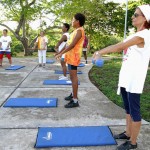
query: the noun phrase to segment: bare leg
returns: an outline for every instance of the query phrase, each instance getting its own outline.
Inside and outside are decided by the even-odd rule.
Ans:
[[[137,138],[139,134],[141,126],[141,121],[136,122],[132,121],[131,134],[131,139],[130,137],[131,144],[135,145],[137,142],[136,143],[137,139]]]
[[[128,114],[126,114],[126,133],[125,134],[129,137],[131,137],[131,133],[132,121],[131,116]]]
[[[66,63],[67,62],[61,61],[61,65],[63,70],[63,73],[66,78],[67,75],[67,70]]]
[[[70,74],[70,78],[72,82],[72,87],[73,95],[73,99],[78,99],[77,92],[78,94],[78,83],[77,70],[69,70]]]
[[[83,51],[84,58],[87,62],[87,56],[86,51]]]
[[[11,66],[12,64],[12,59],[10,59],[12,58],[8,59]]]
[[[2,59],[0,59],[0,66],[2,66]]]

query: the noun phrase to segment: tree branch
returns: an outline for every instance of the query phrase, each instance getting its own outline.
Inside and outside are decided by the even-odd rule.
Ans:
[[[11,28],[6,25],[2,23],[0,23],[0,25],[5,27],[11,31],[18,40],[22,39],[21,38],[19,35],[14,32]]]
[[[30,6],[34,4],[36,0],[33,0],[30,4],[29,2],[29,6]]]
[[[36,41],[37,37],[38,39],[38,34],[32,41],[29,45],[30,48],[33,46]]]
[[[24,21],[24,14],[22,14],[20,19],[18,23],[17,29],[16,29],[15,33],[19,35],[19,33]]]

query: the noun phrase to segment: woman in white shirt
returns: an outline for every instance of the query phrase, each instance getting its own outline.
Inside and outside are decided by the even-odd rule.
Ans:
[[[39,63],[39,67],[42,67],[42,64],[44,68],[45,67],[46,61],[46,55],[48,40],[46,36],[45,37],[45,33],[46,32],[42,31],[41,30],[40,35],[37,39],[34,46],[34,50],[35,49],[37,45],[38,47],[38,53]]]
[[[137,31],[136,33],[130,36],[123,42],[108,47],[94,53],[93,58],[96,60],[100,56],[104,54],[118,52],[122,52],[120,51],[126,50],[123,59],[122,65],[119,76],[118,91],[118,95],[121,91],[122,98],[124,102],[124,106],[126,111],[126,131],[120,134],[113,136],[117,139],[123,139],[130,140],[117,147],[117,150],[123,150],[136,149],[137,147],[137,138],[140,130],[141,124],[140,103],[140,95],[142,94],[145,80],[148,68],[148,67],[150,56],[150,5],[143,5],[136,8],[135,12],[132,17],[132,24],[135,28],[136,26]]]

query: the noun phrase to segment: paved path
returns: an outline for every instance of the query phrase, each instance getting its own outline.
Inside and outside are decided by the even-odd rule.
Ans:
[[[67,86],[63,85],[59,86],[47,85],[43,85],[43,81],[46,79],[58,79],[58,75],[54,74],[54,69],[61,69],[59,63],[49,64],[46,65],[46,68],[39,68],[37,65],[37,60],[34,58],[14,58],[13,60],[15,65],[25,65],[26,67],[16,71],[6,71],[5,69],[8,65],[7,61],[5,58],[3,68],[0,68],[0,134],[0,150],[35,150],[34,146],[35,144],[38,128],[39,126],[50,127],[56,127],[89,126],[101,126],[106,125],[110,127],[113,133],[118,133],[124,130],[125,126],[125,118],[124,110],[113,103],[90,82],[88,77],[88,73],[92,66],[91,62],[84,67],[78,69],[85,74],[78,75],[81,84],[79,87],[79,99],[80,107],[71,109],[65,109],[64,106],[66,103],[63,98],[71,93],[71,86]],[[4,108],[3,105],[9,97],[13,98],[20,97],[56,97],[59,99],[57,108]],[[145,121],[143,121],[142,129],[138,140],[139,146],[138,150],[150,150],[150,124]],[[115,150],[116,146],[100,146],[98,147],[80,147],[58,148],[50,148],[45,150]],[[118,141],[117,141],[119,145],[123,141]]]

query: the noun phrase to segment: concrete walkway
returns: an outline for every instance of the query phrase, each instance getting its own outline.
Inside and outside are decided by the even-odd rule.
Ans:
[[[64,106],[67,103],[64,99],[64,97],[69,95],[71,91],[71,86],[61,85],[62,86],[48,85],[43,85],[43,81],[46,79],[58,79],[59,75],[54,74],[54,70],[60,70],[61,68],[58,62],[56,62],[53,64],[47,64],[45,68],[39,68],[37,64],[37,59],[33,58],[14,58],[13,60],[15,65],[25,65],[26,67],[16,71],[6,71],[4,68],[8,67],[8,63],[5,58],[4,61],[3,68],[0,68],[0,134],[0,150],[35,150],[34,146],[36,141],[36,138],[39,126],[46,127],[56,127],[89,126],[101,126],[105,125],[109,126],[113,133],[119,133],[123,131],[125,127],[125,115],[124,110],[113,103],[91,83],[88,77],[88,73],[92,66],[91,61],[84,67],[77,69],[85,74],[78,75],[80,81],[79,92],[79,101],[80,107],[71,109],[65,109]],[[40,97],[44,98],[51,97],[58,97],[58,108],[4,108],[3,105],[7,100],[9,98],[16,98],[19,97]],[[139,150],[150,150],[150,125],[147,121],[142,121],[143,123],[141,131],[139,137],[138,141],[139,145]],[[116,146],[99,146],[97,147],[89,147],[49,148],[45,150],[115,150]],[[117,140],[118,144],[120,144],[124,141]]]

